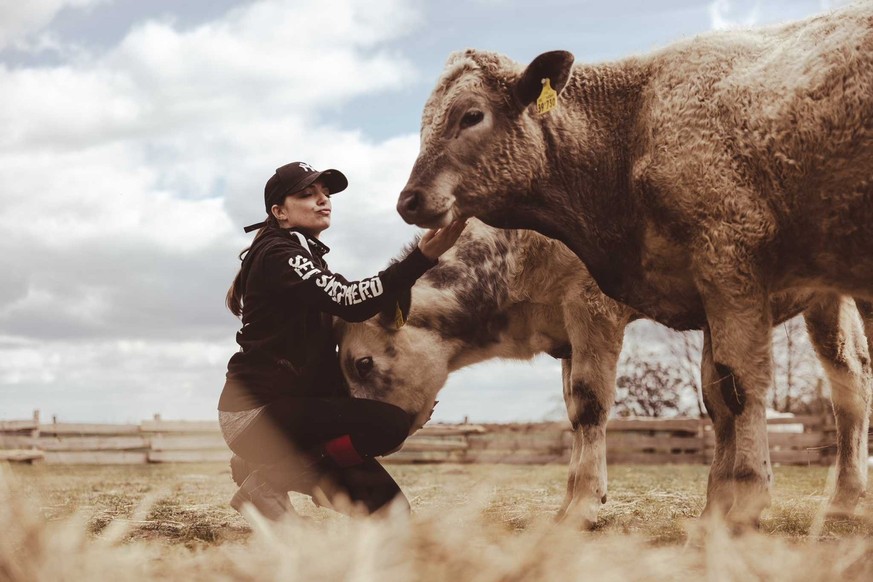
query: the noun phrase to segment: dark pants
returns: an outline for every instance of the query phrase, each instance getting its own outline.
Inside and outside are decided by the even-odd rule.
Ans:
[[[361,503],[372,513],[399,495],[405,500],[396,482],[374,458],[398,448],[409,434],[412,418],[403,410],[390,404],[368,399],[289,397],[268,404],[265,409],[230,446],[235,453],[251,464],[271,466],[267,478],[279,488],[311,494],[310,480],[300,478],[302,472],[317,472],[320,478],[328,478],[335,492],[342,493],[354,502]],[[338,438],[347,449],[340,462],[325,453]],[[350,456],[360,459],[348,461]]]

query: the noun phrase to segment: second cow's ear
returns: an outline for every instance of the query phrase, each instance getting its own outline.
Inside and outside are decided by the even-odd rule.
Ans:
[[[396,330],[403,326],[408,318],[411,305],[411,289],[407,289],[398,295],[394,301],[388,302],[382,310],[379,317],[379,321],[382,327],[391,330]]]
[[[559,94],[566,84],[571,72],[574,59],[573,54],[567,51],[550,51],[539,55],[529,64],[518,81],[513,88],[513,94],[516,102],[522,110],[535,101],[542,92],[544,79],[549,79],[553,90]]]

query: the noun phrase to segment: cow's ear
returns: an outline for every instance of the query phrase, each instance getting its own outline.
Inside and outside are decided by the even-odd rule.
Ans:
[[[549,79],[552,89],[559,94],[566,84],[571,72],[574,59],[573,54],[567,51],[550,51],[539,55],[529,64],[518,81],[513,88],[513,93],[516,102],[522,110],[535,101],[540,95],[543,89],[544,79]]]
[[[392,330],[400,329],[406,322],[408,318],[411,305],[411,289],[407,289],[398,295],[394,301],[388,302],[382,310],[379,317],[379,321],[382,326],[387,329]]]

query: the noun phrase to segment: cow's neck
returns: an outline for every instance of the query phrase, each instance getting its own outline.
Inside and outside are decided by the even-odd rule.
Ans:
[[[453,347],[452,359],[488,349],[497,343],[508,324],[504,308],[509,296],[509,265],[515,256],[511,240],[512,233],[498,232],[489,236],[475,236],[464,240],[440,258],[440,262],[421,277],[413,289],[413,306],[408,323],[434,332]]]
[[[577,67],[561,98],[561,113],[543,118],[543,132],[548,161],[543,177],[534,191],[510,195],[515,202],[510,209],[492,212],[482,218],[489,224],[503,228],[528,228],[563,242],[584,262],[602,290],[615,299],[625,300],[639,269],[640,244],[638,203],[632,194],[631,182],[634,145],[637,141],[634,132],[643,75],[628,65],[609,65],[596,67]]]
[[[413,308],[408,323],[436,333],[449,348],[449,370],[453,371],[470,365],[497,357],[528,359],[564,344],[566,340],[551,338],[537,331],[538,318],[531,316],[531,303],[511,300],[513,285],[518,286],[520,282],[512,279],[512,273],[530,243],[530,237],[520,236],[515,231],[501,230],[479,240],[466,240],[441,257],[439,264],[427,272],[414,287]],[[515,288],[515,292],[524,296],[536,295],[537,290],[533,281],[530,289]]]

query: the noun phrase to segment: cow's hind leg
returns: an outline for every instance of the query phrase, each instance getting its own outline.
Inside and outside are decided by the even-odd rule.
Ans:
[[[564,397],[572,428],[573,440],[566,497],[557,517],[574,523],[581,528],[590,529],[596,522],[599,506],[606,502],[607,490],[606,445],[605,437],[607,419],[615,398],[615,375],[622,344],[624,324],[597,316],[594,321],[578,313],[571,319],[572,327],[569,331],[572,349],[571,363],[564,362]]]
[[[868,435],[871,394],[871,370],[868,345],[857,310],[851,299],[829,294],[819,299],[803,313],[812,343],[830,382],[833,408],[837,427],[837,450],[835,491],[830,503],[829,511],[834,514],[852,514],[861,496],[865,494],[867,477]],[[860,311],[866,314],[865,322],[870,320],[871,313],[869,304],[859,302]]]

